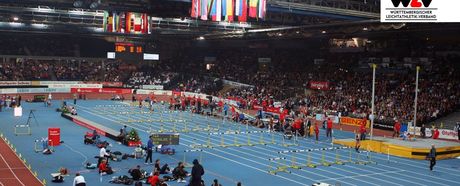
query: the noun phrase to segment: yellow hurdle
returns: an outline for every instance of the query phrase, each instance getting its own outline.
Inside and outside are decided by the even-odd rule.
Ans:
[[[325,161],[325,152],[323,149],[322,153],[322,157],[321,164],[324,166],[331,166],[331,164]]]
[[[311,158],[311,153],[309,150],[308,154],[307,165],[307,167],[314,168],[318,167],[316,165],[312,163]]]

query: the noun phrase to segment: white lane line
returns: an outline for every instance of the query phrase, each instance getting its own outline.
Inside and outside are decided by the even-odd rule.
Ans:
[[[233,162],[241,165],[250,168],[257,170],[261,172],[267,173],[267,171],[261,169],[248,165],[244,164],[234,160],[218,155],[207,151],[202,151],[205,153],[210,154],[217,157]],[[295,180],[290,179],[279,175],[273,175],[275,176],[292,182],[301,185],[307,185],[309,184],[302,183]],[[110,121],[112,121],[121,125],[126,125],[124,124],[119,122],[102,116],[94,114],[88,111],[83,110],[83,111],[96,116],[106,119]],[[137,129],[137,130],[146,132],[146,131],[139,128],[138,127],[130,126],[131,127]],[[79,107],[84,107],[80,105],[79,105]],[[230,153],[229,155],[231,155]]]
[[[232,149],[228,149],[239,153],[246,154],[246,155],[265,160],[266,159],[261,158],[257,156],[239,151],[234,150]],[[341,176],[345,176],[345,175],[334,172],[330,172],[332,171],[317,169],[320,171],[326,172],[337,175]],[[345,172],[352,173],[350,174],[357,175],[355,174],[357,173],[348,171],[341,169],[339,169],[334,167],[334,169],[340,170],[340,171]],[[375,185],[375,184],[362,180],[358,180],[354,179],[359,182],[364,182],[368,184]],[[318,174],[311,172],[307,172],[313,174],[314,174],[320,177],[325,177],[324,175]],[[268,150],[264,148],[256,147],[256,148],[273,153],[274,152],[268,151]],[[144,125],[134,123],[132,124],[138,126],[143,127],[147,127]],[[253,149],[246,149],[255,153],[257,153],[262,154],[260,152],[252,150]],[[383,180],[383,182],[387,182],[388,184],[392,184],[394,185],[395,183]],[[369,177],[370,179],[374,179],[378,181],[382,181],[381,179],[377,179],[375,178]],[[202,137],[204,137],[200,134],[193,134],[195,136]],[[147,119],[146,116],[139,116],[137,117]],[[194,139],[197,140],[204,142],[206,141],[199,139]],[[262,164],[258,162],[255,163],[257,163],[266,166],[266,164]],[[306,172],[306,170],[305,170],[301,170],[299,171]],[[191,138],[192,136],[192,134],[188,134]],[[120,118],[121,119],[123,119],[122,115]],[[192,122],[193,125],[195,122]],[[196,123],[197,124],[199,125],[199,123]],[[298,159],[297,157],[294,158]],[[207,136],[205,135],[204,135],[205,137]],[[266,155],[267,154],[263,154],[264,155]],[[358,168],[353,168],[356,169]],[[370,171],[365,171],[368,172]],[[395,184],[398,185],[400,184]]]
[[[5,159],[3,155],[1,153],[0,155],[1,159],[5,162],[7,166],[10,171],[21,185],[24,186],[26,185],[22,182],[11,168],[11,167]]]
[[[352,178],[361,177],[366,176],[364,177],[371,176],[387,174],[393,174],[395,173],[408,172],[404,170],[400,170],[402,171],[391,171],[376,173],[360,175],[346,176],[342,177],[334,178],[319,180],[319,182],[327,181],[332,180],[336,180]]]
[[[411,160],[396,156],[392,156],[392,158],[399,160],[398,163],[401,161],[407,162],[409,163],[401,163],[406,165],[418,168],[427,169],[427,165],[429,164],[422,163],[419,161]],[[458,169],[454,169],[441,166],[438,166],[437,164],[436,169],[444,169],[451,172],[449,172],[437,171],[443,173],[452,175],[453,176],[458,176],[458,173],[460,173],[460,170]],[[380,156],[385,156],[382,158],[378,158],[386,161],[387,160],[387,156],[384,154],[382,154],[374,153],[377,154]],[[458,172],[456,173],[450,173],[453,171]],[[421,165],[419,166],[413,165],[415,164]],[[325,142],[321,142],[319,143],[323,143]],[[341,137],[340,136],[336,135],[339,137]],[[343,137],[345,137],[346,136],[341,136]]]
[[[441,182],[448,182],[452,183],[456,185],[458,184],[458,181],[454,181],[443,178],[441,178],[424,174],[418,173],[414,171],[411,171],[411,175],[415,175],[413,174],[419,175],[419,177],[410,177],[410,179],[416,179],[420,180],[424,182],[431,182],[431,183],[439,185],[439,184],[447,186],[450,186],[446,184],[441,184]],[[379,159],[386,163],[387,159],[386,155],[381,154],[377,153],[373,153],[372,154],[377,156],[372,156],[373,159]],[[420,170],[427,170],[428,164],[427,165],[422,167],[420,166],[416,166],[411,164],[405,163],[398,161],[397,164],[403,164],[412,167],[414,167]],[[440,171],[436,171],[443,173],[453,175],[453,179],[454,178],[459,175]],[[395,168],[382,164],[384,163],[380,163],[379,165],[390,168]],[[414,160],[412,161],[408,160],[404,160],[412,163],[418,163],[418,162]],[[432,179],[439,180],[439,182],[431,181]],[[424,178],[427,177],[431,179],[421,179]],[[384,155],[384,159],[379,157],[383,157]],[[319,143],[323,143],[325,142],[321,142]],[[400,159],[403,160],[405,159]]]
[[[251,157],[252,155],[252,157],[260,159],[265,160],[265,159],[258,157],[260,156],[255,156],[252,154],[245,153],[241,151],[237,151],[233,149],[228,149],[238,153],[245,154]],[[196,137],[202,137],[204,136],[200,134],[196,134],[194,133],[192,134],[190,133],[188,134],[191,138],[193,134],[194,138],[195,136],[195,140],[198,140],[204,142],[206,140],[196,139]],[[341,176],[345,176],[345,175],[334,172],[332,172],[327,170],[317,169],[320,171],[326,172],[337,175]],[[370,177],[368,178],[373,179],[375,179],[374,180],[386,182],[386,183],[395,185],[395,184],[394,182],[390,182],[383,180]],[[340,170],[340,171],[345,172],[352,173],[350,174],[357,175],[355,174],[357,173],[348,171],[334,167],[334,169]],[[247,150],[255,152],[253,153],[258,153],[262,155],[267,155],[260,152],[252,150],[253,149],[244,148]],[[356,180],[355,178],[356,181],[361,182],[365,182],[365,183],[373,185],[374,184],[363,180]],[[265,148],[255,147],[256,148],[273,153],[274,152],[269,151]],[[312,172],[307,172],[313,174],[314,174],[321,177],[324,177],[324,175],[317,174]],[[134,125],[145,127],[144,125],[136,124],[134,122]],[[146,119],[146,117],[139,116],[137,117],[142,118]],[[305,170],[301,170],[299,171],[306,172],[306,170]],[[192,122],[192,124],[195,124],[195,122]],[[206,137],[206,135],[204,135],[205,139]],[[299,158],[295,157],[293,157],[297,159]],[[213,141],[216,141],[214,138]],[[280,150],[278,147],[277,150]],[[318,158],[313,158],[316,159],[320,159]],[[359,168],[354,168],[354,167],[352,168],[357,169]],[[369,171],[364,171],[367,172],[371,172]],[[396,184],[396,185],[400,185],[401,184]],[[275,149],[275,147],[272,148]]]
[[[269,166],[269,165],[256,161],[233,154],[229,153],[225,151],[214,149],[214,150],[230,155],[228,156],[233,156],[237,158],[241,158],[254,163],[257,164],[264,166],[264,167]],[[315,179],[301,175],[300,175],[296,173],[290,173],[299,177],[305,178],[312,181],[315,181]],[[237,153],[241,153],[258,158],[263,160],[267,160],[266,159],[258,157],[245,153],[241,152],[232,149],[228,149],[226,150],[231,150],[236,152]],[[131,127],[134,125],[139,126],[137,127],[147,128],[146,126],[139,124],[134,123],[131,125],[126,125]],[[345,176],[343,175],[331,172],[326,170],[322,170],[322,171],[327,172],[341,176]],[[321,177],[326,177],[324,176],[316,173],[308,172],[314,174]],[[194,141],[182,139],[185,141],[191,142],[192,145]],[[123,119],[123,117],[115,117],[114,115],[114,118],[118,118]],[[103,118],[104,118],[104,117],[97,115],[96,116]],[[107,118],[104,119],[107,119],[113,121],[115,121]],[[189,148],[189,146],[185,145],[185,146]],[[205,141],[200,139],[200,141]],[[305,172],[307,171],[303,170],[301,170]],[[189,133],[189,137],[191,137]],[[266,150],[266,151],[268,150],[264,149],[262,150]],[[369,183],[367,184],[371,184],[373,183]]]
[[[410,181],[400,179],[401,181],[410,182]],[[337,168],[333,167],[336,169],[344,171],[344,170]],[[144,125],[140,125],[139,123],[139,126],[144,127],[146,127]],[[411,182],[411,183],[415,184],[419,184],[417,183]],[[373,169],[377,169],[379,168],[375,168]],[[134,124],[137,125],[138,125],[138,124]],[[203,141],[205,140],[200,140]],[[368,172],[370,171],[365,171]],[[197,133],[196,135],[198,135]],[[265,148],[264,150],[266,150]],[[388,167],[387,165],[386,167]],[[391,166],[390,168],[392,168]],[[435,183],[434,181],[433,183]]]
[[[66,144],[62,144],[72,151],[81,155],[84,159],[84,160],[82,164],[83,165],[85,166],[86,162],[88,162],[88,160],[87,156],[86,156],[82,153],[81,152],[74,149],[70,146]]]
[[[395,179],[399,179],[401,181],[408,182],[414,184],[420,185],[422,184],[412,182],[410,181],[397,178],[393,178]],[[146,127],[146,126],[139,124],[132,123],[135,125],[142,127]],[[341,169],[333,167],[335,168],[335,169],[347,172],[350,172],[348,171]],[[383,170],[385,169],[373,168],[376,169]],[[333,173],[332,174],[340,175],[341,174]],[[143,117],[141,116],[137,116],[141,118]],[[376,178],[371,178],[370,176],[370,179],[374,179]],[[351,168],[358,169],[354,167],[353,167]],[[204,142],[204,140],[199,140],[202,141]],[[195,134],[193,135],[197,135],[199,134]],[[268,149],[264,149],[262,150],[266,150]],[[326,171],[324,172],[328,172],[330,171]],[[351,172],[351,173],[356,174],[352,172]],[[145,115],[144,118],[146,118]],[[189,134],[190,136],[192,135],[190,134]],[[194,123],[196,122],[191,122]],[[370,171],[365,171],[368,172]],[[329,153],[328,151],[327,153]],[[321,174],[320,176],[322,176]],[[429,180],[428,182],[430,182]],[[392,184],[394,184],[393,182]]]
[[[0,170],[15,170],[28,169],[25,167],[12,167],[11,169],[7,168],[0,168]]]

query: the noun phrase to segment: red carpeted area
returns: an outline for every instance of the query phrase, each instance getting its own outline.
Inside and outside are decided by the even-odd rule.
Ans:
[[[42,186],[43,184],[38,180],[13,151],[1,137],[0,140],[0,186]]]

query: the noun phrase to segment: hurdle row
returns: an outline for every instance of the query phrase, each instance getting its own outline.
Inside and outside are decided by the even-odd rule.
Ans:
[[[271,133],[269,132],[250,131],[244,133],[245,134],[247,134],[246,143],[239,143],[245,139],[239,140],[237,139],[238,135],[233,135],[233,142],[227,143],[224,136],[226,135],[239,134],[244,134],[240,133],[232,131],[233,132],[221,132],[209,133],[206,140],[205,144],[197,144],[197,143],[190,145],[190,147],[195,148],[205,148],[224,147],[222,148],[233,147],[251,146],[260,145],[274,145],[276,144],[274,134],[272,133],[270,141],[265,141],[264,134],[267,133]],[[258,143],[252,143],[253,139],[251,137],[249,132],[253,132],[255,134],[260,134]],[[212,144],[211,139],[212,136],[220,136],[220,143],[218,144]],[[192,140],[196,141],[196,138]]]
[[[309,149],[293,150],[288,150],[280,151],[277,153],[281,154],[290,153],[296,153],[307,152],[320,151],[333,150],[348,149],[352,147],[347,147],[343,146],[345,147],[333,147],[323,148]]]
[[[321,159],[319,164],[312,163],[311,153],[314,151],[304,151],[308,152],[307,157],[307,164],[301,164],[297,163],[296,159],[293,155],[289,161],[286,157],[281,157],[269,158],[270,163],[268,173],[275,175],[280,172],[291,173],[290,169],[302,169],[302,167],[315,168],[319,166],[323,166],[328,167],[334,165],[345,165],[345,163],[349,163],[363,165],[373,164],[377,164],[377,162],[372,161],[370,156],[368,155],[366,160],[361,158],[361,153],[357,153],[356,161],[353,161],[352,154],[352,148],[341,148],[335,149],[335,157],[333,162],[329,162],[325,160],[325,151],[330,148],[323,148],[326,150],[321,150]],[[350,149],[349,158],[348,160],[341,160],[339,152],[337,151],[341,149]],[[366,151],[360,151],[363,152],[368,152]]]
[[[22,162],[39,182],[46,186],[47,184],[46,179],[39,180],[41,179],[38,177],[38,173],[37,171],[33,171],[31,164],[26,161],[25,157],[23,157],[21,153],[18,153],[16,148],[14,146],[3,134],[4,133],[0,133],[0,138],[2,138],[9,147],[14,153]]]
[[[162,133],[167,132],[172,133],[182,132],[180,133],[198,132],[208,132],[212,131],[219,130],[220,126],[217,127],[219,128],[212,128],[208,122],[208,124],[206,128],[200,128],[200,126],[198,125],[194,125],[196,126],[192,128],[188,127],[188,125],[185,121],[184,126],[182,129],[178,129],[177,124],[178,123],[174,123],[172,129],[170,130],[166,130],[164,124],[160,124],[160,129],[158,130],[153,130],[150,125],[149,127],[151,128],[147,131],[150,133]]]
[[[215,132],[207,134],[209,135],[220,135],[237,134],[250,134],[267,133],[273,133],[270,131],[265,131],[257,130],[255,131],[233,131],[219,132]]]
[[[164,120],[160,119],[160,120],[149,119],[145,120],[135,120],[129,119],[125,121],[120,121],[123,123],[142,123],[151,122],[149,123],[154,122],[167,122],[184,123],[188,121],[188,120],[181,119],[177,120],[166,120],[168,119]]]
[[[122,112],[116,111],[106,111],[104,112],[108,112],[104,114],[120,114],[124,115],[131,114],[153,114],[158,113],[156,114],[167,113],[183,113],[180,111],[120,111]]]

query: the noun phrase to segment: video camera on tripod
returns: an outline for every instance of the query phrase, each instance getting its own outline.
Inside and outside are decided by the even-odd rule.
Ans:
[[[37,126],[39,126],[39,124],[35,116],[34,112],[36,111],[35,109],[31,109],[29,113],[28,119],[26,123],[26,125],[30,126],[30,123],[32,118],[34,119]]]

